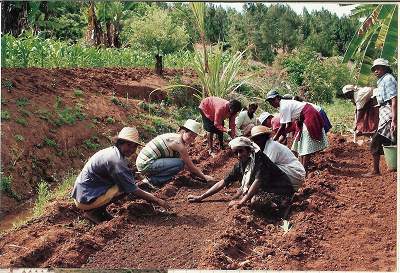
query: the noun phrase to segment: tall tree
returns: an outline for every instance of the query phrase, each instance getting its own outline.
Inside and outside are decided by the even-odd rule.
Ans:
[[[130,41],[132,45],[136,45],[149,52],[154,54],[156,61],[155,72],[161,76],[163,72],[163,67],[162,56],[173,52],[186,46],[189,38],[184,26],[181,26],[174,24],[171,17],[166,10],[159,9],[155,6],[148,9],[144,17],[135,17],[129,25],[130,29],[131,37]]]

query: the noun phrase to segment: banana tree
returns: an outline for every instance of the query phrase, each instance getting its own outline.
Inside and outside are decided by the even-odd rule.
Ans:
[[[358,85],[369,85],[371,74],[370,70],[374,59],[379,57],[387,59],[392,64],[397,64],[397,59],[396,59],[398,48],[398,4],[369,4],[365,5],[361,5],[352,10],[352,16],[357,17],[367,17],[361,25],[352,39],[343,58],[343,62],[346,63],[350,60],[355,60],[355,74],[358,80]]]

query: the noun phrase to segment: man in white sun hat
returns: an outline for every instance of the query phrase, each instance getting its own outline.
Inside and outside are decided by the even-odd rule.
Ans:
[[[195,139],[201,131],[201,124],[189,118],[177,133],[168,133],[157,136],[149,142],[146,145],[140,152],[136,161],[136,165],[139,172],[148,178],[143,181],[156,187],[160,187],[167,183],[171,178],[182,170],[186,166],[191,173],[206,181],[214,181],[214,177],[205,174],[198,168],[193,163],[188,153],[188,146],[193,143]]]
[[[379,165],[380,161],[380,157],[383,153],[383,146],[394,144],[396,142],[397,128],[397,82],[393,75],[388,61],[379,57],[378,59],[374,60],[371,70],[377,78],[377,88],[372,97],[376,97],[379,107],[379,117],[378,128],[371,141],[371,152],[373,159],[373,167],[370,173],[363,175],[366,177],[372,177],[380,174],[380,170]]]
[[[213,195],[222,189],[231,185],[236,181],[240,181],[241,186],[228,205],[232,207],[240,207],[244,205],[249,201],[252,208],[259,210],[263,210],[280,205],[288,201],[295,191],[288,176],[267,157],[259,148],[256,144],[246,137],[238,137],[229,142],[231,149],[238,156],[239,161],[225,178],[215,184],[200,196],[188,195],[188,202],[199,202],[208,197]]]
[[[138,146],[143,145],[139,140],[139,134],[135,127],[124,127],[115,138],[115,145],[97,152],[89,159],[76,179],[74,187],[72,191],[72,196],[77,207],[84,211],[84,216],[95,224],[110,220],[114,217],[107,212],[106,208],[113,198],[123,193],[132,193],[138,197],[161,206],[167,209],[171,208],[166,202],[138,188],[134,180],[133,172],[129,169],[127,160],[131,155],[135,153]]]

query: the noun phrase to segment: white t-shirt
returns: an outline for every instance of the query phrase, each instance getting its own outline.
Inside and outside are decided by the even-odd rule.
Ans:
[[[293,120],[297,120],[300,116],[300,114],[306,104],[306,102],[301,102],[294,100],[283,100],[283,98],[280,102],[279,113],[280,111],[280,122],[281,124],[285,124],[290,122]]]
[[[354,93],[354,100],[356,105],[356,109],[358,110],[363,108],[368,101],[370,100],[373,93],[373,88],[369,87],[358,87]]]
[[[241,130],[242,130],[247,126],[250,124],[258,125],[257,124],[257,119],[255,114],[254,113],[252,120],[248,115],[248,111],[246,110],[243,111],[242,110],[236,118],[235,117],[236,130],[236,134],[237,136],[241,136],[242,134]]]
[[[264,154],[268,156],[272,162],[278,166],[283,172],[287,174],[296,192],[302,184],[305,179],[306,172],[303,166],[290,149],[286,146],[276,141],[270,139],[266,142],[264,150]]]

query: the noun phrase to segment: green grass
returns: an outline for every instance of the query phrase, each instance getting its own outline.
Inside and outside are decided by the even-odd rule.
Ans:
[[[17,123],[25,127],[27,126],[27,120],[25,118],[21,117],[22,118],[18,118],[16,119],[16,123]]]
[[[79,89],[75,89],[74,92],[74,96],[77,97],[83,97],[84,96],[84,92],[83,91]]]
[[[14,88],[13,82],[10,80],[6,80],[4,81],[3,81],[1,85],[9,90],[12,90],[10,89]]]
[[[25,140],[23,136],[18,134],[13,136],[15,137],[14,138],[19,142],[23,142]]]
[[[112,117],[107,117],[106,119],[106,123],[109,124],[114,124],[115,123],[115,119]]]
[[[37,194],[38,194],[33,210],[33,217],[37,217],[42,215],[44,211],[46,205],[49,201],[51,197],[49,186],[47,182],[43,180],[41,180],[38,185],[38,187]]]
[[[322,104],[321,106],[325,111],[333,127],[332,127],[331,131],[335,133],[345,134],[353,132],[354,122],[354,116],[355,106],[348,100],[338,99],[334,99],[334,102],[331,104]]]
[[[45,138],[43,142],[44,145],[51,147],[58,147],[58,145],[55,140],[47,138]]]
[[[2,110],[1,113],[1,120],[9,120],[11,117],[10,113],[6,110]]]
[[[1,174],[0,187],[0,191],[17,200],[21,199],[20,198],[18,194],[12,190],[11,183],[12,185],[12,177],[10,176],[5,176],[2,172]]]
[[[92,139],[88,139],[83,142],[84,145],[87,149],[92,150],[97,150],[100,146],[100,144],[93,142],[96,141],[94,138],[90,138]]]
[[[18,98],[16,101],[16,105],[20,107],[23,107],[29,104],[29,99],[25,98]]]

